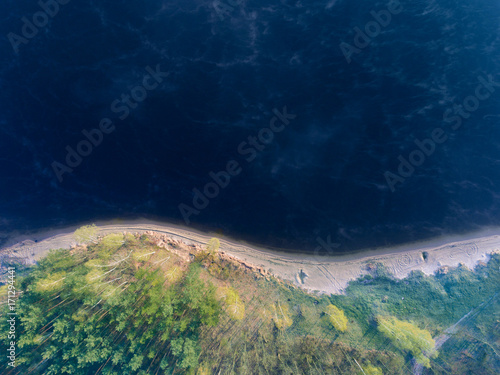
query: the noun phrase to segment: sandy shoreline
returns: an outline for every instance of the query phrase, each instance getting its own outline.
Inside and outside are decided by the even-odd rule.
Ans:
[[[143,233],[147,231],[153,231],[166,234],[178,240],[182,240],[188,244],[205,244],[211,237],[219,237],[222,251],[240,260],[262,268],[282,279],[292,281],[295,285],[311,290],[328,293],[341,293],[349,281],[368,273],[367,265],[381,262],[396,278],[403,278],[413,270],[420,270],[429,275],[444,266],[454,267],[462,263],[472,270],[479,261],[487,262],[491,253],[500,251],[500,228],[490,229],[464,236],[456,236],[386,248],[369,250],[352,254],[333,256],[317,256],[310,254],[286,253],[260,248],[208,233],[203,233],[170,224],[145,220],[129,221],[117,221],[96,222],[100,234],[119,232]],[[11,250],[29,257],[33,262],[45,256],[50,249],[67,248],[74,244],[73,233],[79,226],[37,233],[31,235],[12,238],[0,251],[3,252]],[[307,276],[301,280],[298,273],[302,270]],[[427,253],[426,260],[422,257],[423,251]]]

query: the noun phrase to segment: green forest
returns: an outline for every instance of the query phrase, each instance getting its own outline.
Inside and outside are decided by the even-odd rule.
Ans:
[[[2,374],[344,374],[500,374],[500,308],[498,300],[500,285],[500,255],[494,254],[487,264],[478,265],[475,270],[460,267],[430,277],[416,271],[404,280],[395,279],[380,265],[373,267],[370,274],[350,283],[343,295],[323,295],[307,292],[272,276],[265,276],[223,259],[219,254],[219,240],[211,239],[203,251],[194,251],[189,262],[175,253],[175,247],[157,247],[148,236],[117,233],[98,238],[93,227],[83,227],[74,233],[80,245],[69,249],[56,249],[32,267],[3,261],[2,269],[16,268],[15,333],[16,358],[14,368],[8,361],[11,304],[7,299],[8,283],[2,282],[0,345],[3,353]]]

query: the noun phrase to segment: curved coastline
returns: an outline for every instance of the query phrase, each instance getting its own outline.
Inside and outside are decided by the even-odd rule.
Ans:
[[[115,220],[103,222],[96,221],[100,234],[119,232],[142,233],[149,231],[165,234],[188,244],[205,244],[211,237],[219,237],[221,244],[220,250],[246,263],[259,267],[278,277],[292,282],[296,285],[309,290],[315,290],[321,293],[342,293],[348,282],[368,273],[368,267],[382,262],[388,271],[398,278],[405,278],[412,270],[420,270],[426,274],[432,274],[442,267],[455,267],[462,263],[472,270],[479,262],[488,262],[491,253],[500,252],[500,228],[490,228],[472,234],[449,236],[387,248],[369,249],[365,251],[348,254],[319,256],[312,254],[271,250],[237,241],[226,237],[210,233],[204,233],[172,224],[139,219],[132,221]],[[12,251],[20,253],[34,261],[46,255],[50,249],[68,248],[75,244],[73,233],[80,225],[60,229],[41,231],[36,233],[17,236],[10,239],[0,252]],[[424,260],[423,252],[427,253]]]

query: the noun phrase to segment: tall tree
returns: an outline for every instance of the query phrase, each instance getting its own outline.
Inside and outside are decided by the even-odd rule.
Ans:
[[[98,238],[97,232],[97,228],[94,223],[91,225],[83,226],[79,228],[74,232],[74,236],[75,240],[79,243],[85,244],[90,243],[96,243]]]
[[[220,243],[219,239],[216,238],[212,238],[208,241],[207,246],[207,251],[211,254],[216,254],[218,251],[220,247]]]
[[[347,329],[347,319],[343,311],[339,309],[339,308],[332,304],[331,304],[327,306],[325,313],[327,315],[330,322],[334,327],[337,330],[341,332],[345,332]]]
[[[390,339],[394,346],[402,350],[410,352],[415,357],[416,361],[426,367],[430,367],[430,362],[428,356],[436,357],[438,353],[434,350],[435,342],[432,338],[431,334],[426,330],[419,329],[419,328],[409,322],[401,321],[393,317],[387,317],[377,316],[378,330],[385,336]]]

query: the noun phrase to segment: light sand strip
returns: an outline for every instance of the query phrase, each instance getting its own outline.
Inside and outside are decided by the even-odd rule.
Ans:
[[[346,255],[332,256],[316,256],[307,254],[289,253],[269,250],[234,241],[226,238],[221,238],[221,250],[245,262],[263,268],[272,274],[306,289],[329,293],[341,293],[349,281],[368,273],[367,265],[381,263],[397,278],[403,278],[413,270],[420,270],[430,275],[443,266],[455,267],[462,263],[471,269],[480,261],[487,262],[491,253],[500,252],[500,229],[496,228],[466,236],[456,236],[390,248],[371,250]],[[36,261],[47,254],[50,249],[67,248],[75,244],[73,233],[77,226],[53,231],[44,232],[12,239],[9,246],[2,249],[1,252],[15,252]],[[206,234],[169,224],[144,220],[132,221],[96,222],[102,235],[117,232],[143,233],[147,231],[153,231],[167,234],[188,244],[194,243],[203,244],[216,235]],[[424,252],[428,253],[426,259],[422,256]],[[304,277],[298,277],[301,270]]]

